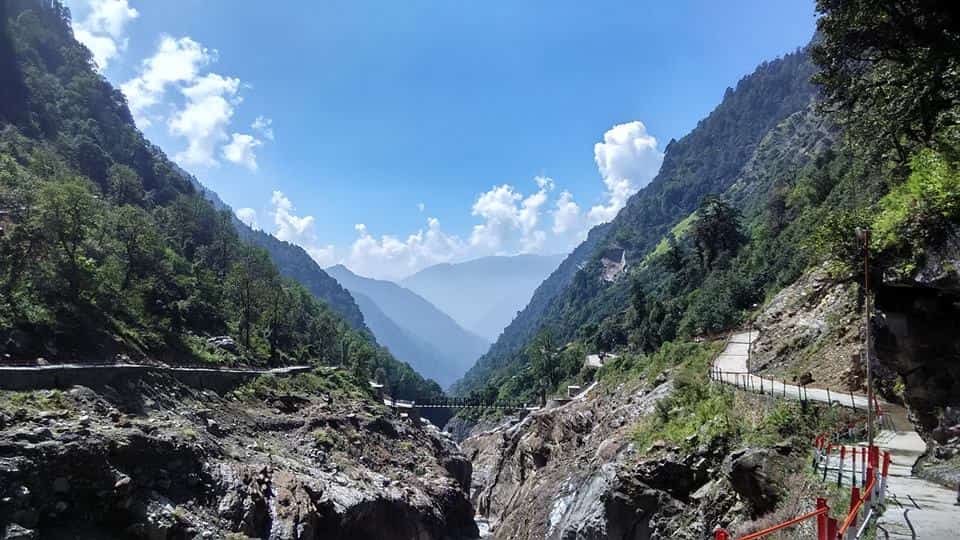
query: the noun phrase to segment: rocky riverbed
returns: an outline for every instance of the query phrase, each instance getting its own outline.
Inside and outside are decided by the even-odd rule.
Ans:
[[[361,393],[341,391],[323,375],[310,374],[284,382],[262,382],[223,395],[189,388],[161,376],[152,376],[123,388],[76,388],[0,394],[0,537],[10,539],[51,538],[212,538],[441,540],[478,536],[466,490],[471,482],[471,465],[452,441],[427,423],[399,418]]]

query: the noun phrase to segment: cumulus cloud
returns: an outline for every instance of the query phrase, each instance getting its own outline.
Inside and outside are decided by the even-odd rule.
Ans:
[[[264,116],[257,116],[250,128],[260,136],[229,131],[237,107],[243,100],[239,93],[242,86],[240,79],[213,72],[201,73],[218,58],[217,50],[208,49],[189,37],[176,38],[164,34],[154,54],[141,62],[139,75],[121,85],[131,111],[139,127],[146,128],[165,116],[165,123],[170,134],[186,139],[187,147],[173,156],[181,165],[210,167],[219,165],[221,158],[253,171],[257,170],[256,149],[263,145],[264,139],[273,140],[272,120]],[[159,115],[156,111],[161,104],[167,105]]]
[[[645,126],[640,120],[616,125],[604,134],[603,142],[596,143],[594,149],[594,157],[606,189],[604,194],[605,202],[590,209],[588,216],[592,224],[600,223],[612,220],[623,207],[630,196],[650,182],[658,171],[663,159],[663,153],[657,150],[657,139],[648,133]]]
[[[553,213],[553,225],[552,230],[555,234],[560,235],[580,228],[580,222],[581,218],[579,205],[574,201],[573,196],[569,191],[564,190],[556,201]]]
[[[234,113],[234,107],[241,99],[237,95],[240,83],[239,79],[208,73],[181,90],[186,100],[185,106],[167,121],[170,134],[186,137],[189,146],[183,151],[176,154],[175,159],[179,162],[189,165],[214,166],[218,164],[216,157],[216,148],[228,139],[226,129]]]
[[[508,184],[493,187],[479,196],[472,207],[472,215],[482,218],[484,222],[474,226],[470,238],[470,244],[490,253],[506,253],[518,242],[522,251],[527,252],[537,251],[545,239],[545,234],[537,228],[540,218],[540,210],[548,199],[548,194],[554,187],[553,179],[538,176],[535,180],[538,187],[537,191],[526,197]]]
[[[139,127],[144,128],[152,125],[152,120],[147,114],[148,109],[161,102],[168,87],[178,83],[191,83],[196,79],[201,68],[216,59],[216,51],[210,51],[188,37],[176,39],[164,34],[154,55],[142,61],[139,75],[120,86],[127,99],[129,107]]]
[[[267,140],[273,141],[275,137],[272,125],[272,119],[259,115],[251,125],[251,129],[260,134]]]
[[[662,160],[656,139],[647,133],[644,125],[638,121],[615,126],[606,132],[594,149],[596,163],[603,182],[603,203],[586,210],[576,201],[573,193],[566,189],[559,189],[555,180],[546,176],[535,177],[530,190],[507,183],[496,185],[476,196],[469,210],[476,221],[464,237],[445,231],[437,218],[429,217],[425,225],[412,234],[375,233],[364,223],[355,224],[356,239],[339,251],[332,245],[319,246],[313,228],[313,217],[294,215],[292,203],[280,192],[273,193],[274,218],[278,237],[301,245],[319,261],[340,262],[362,275],[384,279],[400,279],[432,264],[461,261],[489,255],[528,253],[555,253],[569,251],[585,238],[590,227],[613,218],[630,196],[653,178]],[[416,205],[421,214],[427,209],[422,201]]]
[[[139,16],[139,11],[129,6],[127,0],[89,0],[89,12],[86,17],[79,22],[74,22],[73,27],[76,38],[90,50],[98,67],[102,70],[106,69],[111,59],[127,46],[127,39],[125,35],[125,28],[128,23]]]
[[[256,171],[258,167],[254,150],[263,144],[261,141],[248,134],[233,133],[231,142],[223,147],[223,154],[224,158],[231,162],[241,165],[252,171]]]
[[[259,226],[257,212],[252,208],[239,208],[234,212],[239,220],[248,226],[254,229],[259,229]]]
[[[354,225],[359,237],[354,242],[344,263],[352,270],[362,275],[384,279],[400,279],[430,265],[462,258],[467,247],[459,237],[448,234],[442,230],[439,220],[430,216],[427,221],[426,230],[422,228],[404,239],[391,235],[373,236],[364,223]]]
[[[311,216],[299,216],[295,214],[296,210],[291,200],[282,191],[274,191],[271,198],[272,214],[276,229],[273,235],[277,238],[300,246],[320,265],[325,267],[335,263],[335,250],[333,245],[324,245],[319,242],[315,229],[315,218]]]

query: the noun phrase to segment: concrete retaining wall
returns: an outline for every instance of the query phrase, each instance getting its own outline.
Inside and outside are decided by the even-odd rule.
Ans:
[[[152,374],[161,374],[170,376],[189,386],[223,392],[230,390],[260,375],[282,376],[310,371],[313,367],[303,366],[273,370],[251,370],[195,368],[178,368],[124,364],[120,365],[87,366],[79,365],[24,367],[0,367],[0,389],[20,391],[39,389],[62,389],[77,385],[94,387],[109,386],[119,387],[132,380],[136,380]]]

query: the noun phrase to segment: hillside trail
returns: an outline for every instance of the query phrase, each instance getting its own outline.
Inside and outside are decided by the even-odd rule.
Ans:
[[[913,475],[913,466],[927,448],[909,420],[906,409],[902,406],[880,402],[885,417],[875,439],[875,444],[892,455],[887,486],[886,512],[878,518],[877,525],[893,539],[912,539],[911,525],[915,533],[915,538],[935,540],[960,538],[960,508],[956,505],[958,493],[939,485]],[[772,380],[748,373],[748,360],[750,344],[758,338],[758,332],[741,332],[733,335],[722,352],[715,360],[713,379],[753,391],[766,393],[778,398],[798,400],[802,397],[819,402],[846,405],[853,404],[858,408],[866,408],[867,396],[855,394],[840,394],[823,389],[799,386]],[[887,538],[882,532],[878,532],[878,538]]]

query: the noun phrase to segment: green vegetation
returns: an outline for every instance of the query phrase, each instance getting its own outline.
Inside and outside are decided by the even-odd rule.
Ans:
[[[723,444],[729,446],[744,444],[769,447],[777,443],[795,441],[804,444],[820,433],[833,431],[837,426],[846,425],[851,419],[851,413],[833,408],[769,398],[736,391],[731,387],[711,382],[708,375],[710,363],[722,347],[722,342],[667,342],[657,352],[646,355],[627,355],[616,359],[603,367],[597,376],[602,385],[611,389],[618,384],[636,382],[650,386],[659,375],[669,372],[673,381],[673,390],[669,396],[658,401],[653,412],[636,425],[633,435],[634,441],[643,452],[658,443],[679,447],[688,450],[705,445]]]
[[[318,448],[329,449],[333,448],[336,444],[336,440],[325,430],[320,427],[312,432],[312,436],[314,443]]]
[[[316,267],[294,276],[308,278],[305,285],[281,275],[270,255],[282,256],[286,268],[299,259],[261,237],[256,243],[268,246],[269,251],[240,239],[237,222],[228,211],[216,209],[197,188],[197,183],[146,140],[136,128],[122,94],[95,71],[90,52],[74,40],[68,12],[58,1],[10,0],[0,10],[0,62],[5,71],[0,123],[0,341],[12,356],[105,360],[118,354],[176,362],[236,363],[278,365],[296,363],[345,366],[361,382],[381,370],[395,394],[418,399],[442,393],[437,384],[423,379],[373,343],[351,299],[352,312],[344,307],[349,295]],[[230,335],[240,347],[229,354],[206,347],[207,337]],[[339,311],[358,315],[348,322],[320,298],[333,298]]]
[[[906,249],[913,255],[922,255],[924,247],[942,238],[949,226],[960,219],[960,173],[957,162],[950,159],[944,153],[929,149],[924,149],[913,156],[910,161],[911,172],[905,182],[895,186],[879,202],[880,213],[874,218],[873,227],[876,245],[880,250],[897,249]]]
[[[761,66],[726,93],[721,104],[688,135],[668,145],[660,174],[632,198],[612,223],[593,230],[588,239],[535,294],[531,302],[456,389],[462,393],[481,391],[508,400],[533,361],[531,343],[546,332],[557,342],[572,342],[588,352],[614,351],[624,356],[614,367],[642,359],[668,343],[718,335],[742,324],[758,306],[813,267],[827,262],[835,279],[861,279],[863,247],[854,232],[859,226],[872,228],[876,273],[907,278],[924,263],[925,256],[955,235],[960,218],[960,80],[960,42],[949,6],[943,3],[848,0],[819,0],[819,37],[810,47]],[[610,283],[602,279],[602,257],[625,251],[628,269]],[[688,412],[706,421],[711,403]],[[682,427],[665,422],[655,429],[685,431]],[[722,398],[708,394],[693,397],[710,401]]]
[[[946,143],[952,146],[956,141],[949,129],[958,122],[957,107],[960,102],[960,35],[957,31],[955,7],[951,2],[927,2],[915,0],[818,0],[818,30],[822,37],[813,48],[813,55],[820,69],[816,77],[824,95],[823,108],[835,116],[862,145],[880,153],[891,153],[902,163],[919,148]]]
[[[270,375],[262,375],[243,385],[234,391],[234,395],[241,399],[250,399],[265,400],[280,395],[293,395],[312,396],[323,395],[335,398],[368,399],[373,397],[372,391],[368,386],[357,381],[353,375],[341,370],[328,368],[307,373],[300,373],[293,376],[278,377]]]
[[[12,392],[3,394],[0,403],[0,409],[6,409],[12,411],[22,408],[32,411],[40,411],[69,412],[73,410],[73,405],[71,401],[58,390],[40,390],[31,392]]]
[[[674,388],[671,394],[657,403],[655,413],[647,417],[637,427],[634,433],[635,441],[641,449],[645,449],[655,442],[662,441],[684,447],[695,447],[701,444],[711,444],[715,438],[728,435],[734,429],[733,392],[724,386],[711,384],[708,377],[710,363],[719,348],[717,343],[667,343],[656,353],[647,358],[639,358],[603,367],[599,380],[608,381],[612,378],[638,377],[649,381],[666,370],[671,370]]]

